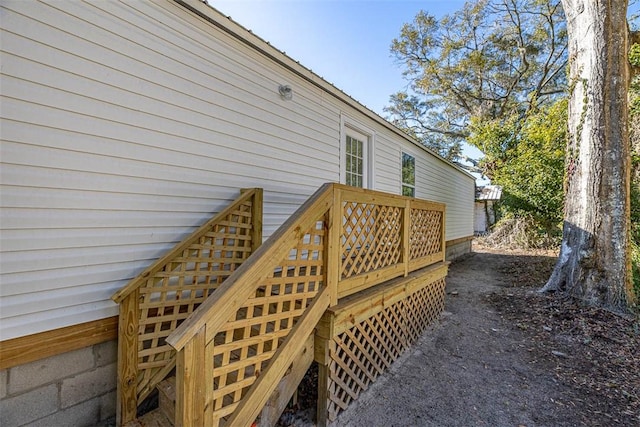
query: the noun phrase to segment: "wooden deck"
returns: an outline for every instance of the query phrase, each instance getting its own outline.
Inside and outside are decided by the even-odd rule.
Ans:
[[[120,364],[119,385],[121,421],[130,421],[137,401],[149,393],[148,388],[175,367],[176,385],[175,424],[180,426],[203,425],[250,425],[261,415],[261,425],[274,424],[314,357],[320,364],[319,405],[318,423],[322,425],[331,420],[353,400],[411,344],[443,308],[445,267],[445,206],[441,204],[335,184],[325,184],[259,248],[246,244],[253,229],[239,217],[260,221],[250,212],[259,199],[252,199],[249,209],[235,208],[227,211],[235,220],[232,227],[226,219],[222,238],[205,233],[164,258],[164,268],[154,267],[134,285],[114,297],[121,302],[121,328],[130,353],[119,355],[128,362]],[[252,255],[213,263],[205,258],[215,252]],[[205,249],[205,241],[227,239],[220,249]],[[200,267],[233,264],[222,281],[221,268]]]

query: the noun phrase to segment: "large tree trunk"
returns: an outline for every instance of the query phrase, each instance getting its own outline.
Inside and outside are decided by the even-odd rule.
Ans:
[[[629,80],[627,24],[626,20],[627,0],[562,0],[568,24],[570,65],[569,136],[566,157],[566,194],[563,239],[558,262],[548,282],[542,290],[563,290],[590,305],[602,306],[617,311],[625,311],[632,300],[629,222],[630,152],[628,133],[628,106],[627,95]]]

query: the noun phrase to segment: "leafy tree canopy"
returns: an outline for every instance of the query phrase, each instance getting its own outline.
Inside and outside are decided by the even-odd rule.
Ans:
[[[503,186],[503,208],[514,215],[531,215],[548,232],[558,225],[562,219],[563,195],[564,153],[567,135],[567,102],[565,98],[553,104],[537,107],[531,110],[523,118],[515,114],[506,118],[481,121],[476,120],[471,123],[469,140],[472,144],[482,147],[485,153],[482,165],[494,183]]]
[[[428,146],[450,159],[460,158],[461,143],[469,137],[469,123],[521,115],[561,94],[566,87],[567,37],[564,15],[559,0],[481,0],[466,3],[462,10],[438,19],[422,10],[412,22],[404,25],[398,38],[392,41],[391,52],[405,67],[404,75],[410,82],[408,90],[391,95],[391,105],[385,109],[391,121]]]

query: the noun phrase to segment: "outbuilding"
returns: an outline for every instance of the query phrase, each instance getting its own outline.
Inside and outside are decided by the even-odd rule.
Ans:
[[[475,216],[474,231],[476,235],[482,235],[487,233],[496,222],[496,204],[500,201],[502,194],[502,187],[497,185],[485,185],[483,186],[478,186],[476,190],[475,209]]]

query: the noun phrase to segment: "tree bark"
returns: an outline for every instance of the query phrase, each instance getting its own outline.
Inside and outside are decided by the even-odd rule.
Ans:
[[[569,134],[566,157],[565,186],[565,216],[561,249],[557,264],[543,291],[560,290],[580,299],[586,304],[604,307],[619,312],[626,311],[633,300],[631,277],[630,236],[630,148],[628,132],[628,102],[627,95],[629,82],[628,37],[626,18],[627,0],[562,0],[568,25],[570,65]]]

